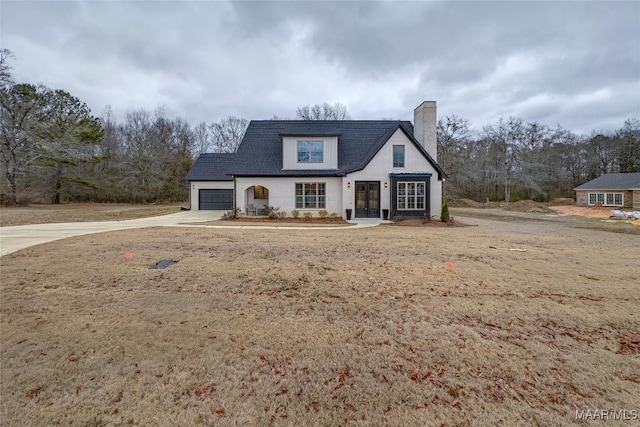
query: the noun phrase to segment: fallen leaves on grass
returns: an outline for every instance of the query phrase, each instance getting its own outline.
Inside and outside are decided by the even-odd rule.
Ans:
[[[33,398],[38,396],[44,389],[42,386],[39,386],[27,392],[26,395],[28,398],[33,399]]]
[[[635,374],[627,375],[617,371],[616,376],[619,378],[624,381],[634,382],[635,383],[640,384],[640,374]]]
[[[215,385],[202,385],[194,390],[188,390],[183,393],[183,396],[195,398],[199,400],[203,400],[208,397],[212,395],[216,390]]]
[[[634,337],[627,335],[621,335],[618,340],[619,342],[619,347],[616,353],[619,354],[624,354],[626,355],[631,354],[640,353],[640,337]]]
[[[347,365],[339,374],[338,380],[333,383],[333,387],[334,389],[338,389],[342,387],[346,384],[346,380],[353,377],[353,376],[350,371],[350,369]]]
[[[440,380],[446,371],[446,367],[441,367],[436,371],[434,372],[430,370],[423,372],[421,367],[416,368],[408,371],[409,377],[412,381],[420,383],[421,382],[430,382],[435,384],[441,387],[444,387],[444,383]]]

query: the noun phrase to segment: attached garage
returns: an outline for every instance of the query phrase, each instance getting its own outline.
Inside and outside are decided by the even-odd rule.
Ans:
[[[198,157],[187,177],[190,185],[190,209],[195,210],[215,210],[228,211],[233,210],[234,200],[234,185],[230,170],[234,155],[227,153],[205,153]]]
[[[199,189],[199,210],[221,210],[228,211],[233,209],[233,189]]]

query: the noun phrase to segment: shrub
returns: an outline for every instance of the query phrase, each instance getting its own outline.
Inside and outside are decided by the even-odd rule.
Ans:
[[[306,221],[310,221],[312,218],[313,214],[310,212],[305,212],[304,214],[304,218]]]
[[[326,218],[328,215],[329,214],[328,211],[323,209],[318,212],[319,217],[322,218]]]
[[[450,218],[449,213],[447,202],[445,202],[442,207],[441,213],[440,217],[442,222],[449,222]]]
[[[264,205],[264,207],[263,211],[264,211],[266,216],[270,219],[277,219],[282,218],[284,217],[286,213],[284,212],[279,212],[280,208],[266,205]]]
[[[333,212],[335,213],[331,213],[329,216],[331,220],[337,220],[338,218],[338,217],[337,213]]]
[[[242,214],[242,212],[240,208],[234,208],[236,209],[227,212],[222,215],[221,219],[224,220],[230,220],[239,218]]]
[[[297,210],[293,210],[292,213],[292,217],[297,219],[298,217],[299,219],[300,214],[301,213]]]

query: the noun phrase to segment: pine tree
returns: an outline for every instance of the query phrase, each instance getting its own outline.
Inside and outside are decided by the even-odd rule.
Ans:
[[[447,202],[445,202],[442,207],[441,213],[440,217],[442,222],[449,222],[450,218],[449,213]]]

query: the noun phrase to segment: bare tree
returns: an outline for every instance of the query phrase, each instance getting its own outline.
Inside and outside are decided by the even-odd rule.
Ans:
[[[197,124],[194,128],[195,150],[195,154],[201,154],[209,152],[211,148],[211,138],[209,128],[204,121]]]
[[[27,84],[18,84],[3,87],[0,91],[0,111],[1,135],[0,156],[3,174],[7,180],[9,191],[6,202],[8,204],[16,204],[19,182],[22,176],[26,174],[40,155],[36,147],[36,137],[39,123],[44,119],[46,102],[44,96],[45,88]]]
[[[5,89],[12,85],[14,82],[11,72],[11,68],[8,63],[8,59],[15,59],[14,54],[10,50],[6,49],[0,49],[0,88]]]
[[[451,115],[440,119],[437,124],[438,162],[443,168],[452,178],[443,187],[443,191],[446,198],[450,198],[456,195],[460,183],[464,175],[464,161],[465,157],[461,154],[466,150],[472,136],[470,128],[470,122],[455,115]]]
[[[490,141],[489,152],[492,161],[490,169],[492,176],[494,186],[496,190],[494,197],[497,197],[497,189],[502,186],[504,193],[504,201],[509,202],[511,198],[512,185],[516,176],[515,169],[518,161],[519,147],[522,143],[524,138],[523,120],[515,117],[511,117],[506,121],[500,118],[497,124],[485,126],[483,129],[484,136]]]
[[[230,116],[225,119],[223,119],[218,122],[209,125],[209,129],[211,136],[213,151],[219,153],[232,153],[236,152],[245,133],[249,123],[247,119]]]
[[[616,136],[617,142],[615,146],[616,153],[619,160],[618,163],[619,172],[640,172],[640,120],[636,118],[637,119],[627,119],[621,129],[616,132]]]
[[[282,117],[274,114],[269,120],[292,120],[291,118],[287,117]]]
[[[118,127],[119,138],[124,149],[119,160],[120,168],[120,190],[117,195],[118,199],[128,201],[184,200],[188,194],[185,177],[191,167],[196,138],[189,124],[181,118],[168,118],[163,108],[157,108],[153,114],[146,110],[138,110],[127,113],[125,123]]]
[[[312,106],[307,105],[303,107],[299,107],[296,112],[296,118],[302,120],[350,120],[351,116],[346,105],[336,101],[333,105],[326,103],[320,104],[316,104]]]
[[[564,183],[559,185],[560,190],[556,194],[557,197],[562,197],[568,194],[573,195],[573,189],[582,183],[587,175],[587,154],[585,137],[580,137],[569,131],[565,131],[561,133],[557,131],[556,141],[554,146],[555,150],[554,156],[559,163],[559,167],[564,177]]]

